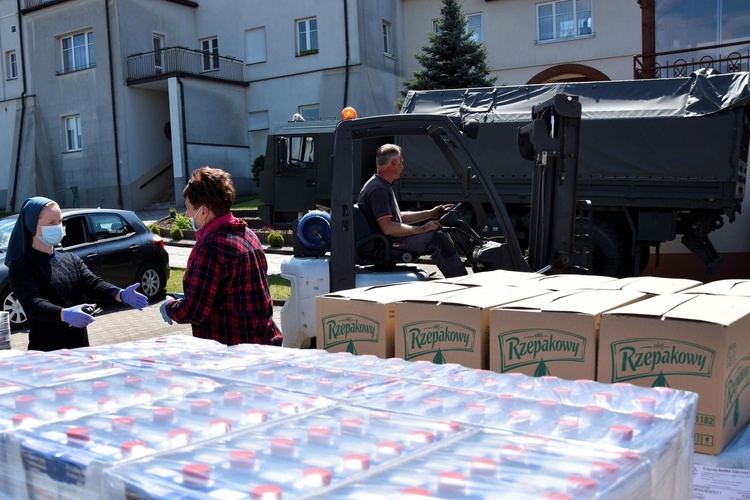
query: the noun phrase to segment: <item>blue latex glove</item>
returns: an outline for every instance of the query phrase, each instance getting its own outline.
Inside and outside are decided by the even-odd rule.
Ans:
[[[63,309],[62,313],[63,321],[77,328],[83,328],[95,321],[95,318],[82,310],[85,308],[94,308],[95,306],[88,304],[81,304],[72,307]]]
[[[121,300],[125,303],[134,308],[141,310],[148,304],[148,300],[146,296],[136,291],[139,285],[137,283],[129,286],[121,291]]]
[[[174,292],[169,292],[169,295],[173,297],[174,299],[178,300],[182,300],[185,298],[185,294],[184,293]]]
[[[165,300],[160,306],[160,312],[165,322],[172,326],[173,322],[173,321],[168,314],[166,308],[167,303],[171,301],[169,300]]]

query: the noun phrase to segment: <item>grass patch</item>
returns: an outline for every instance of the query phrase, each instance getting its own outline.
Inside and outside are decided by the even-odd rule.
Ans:
[[[274,300],[285,300],[289,299],[290,295],[290,281],[278,275],[269,275],[268,279],[271,295]]]
[[[242,198],[237,198],[233,204],[232,209],[256,209],[262,204],[257,196],[252,197]]]
[[[271,295],[274,300],[287,300],[290,296],[290,282],[278,275],[269,275],[268,279]],[[182,281],[184,273],[184,269],[178,269],[172,268],[170,272],[170,277],[167,283],[166,288],[167,292],[183,292]]]
[[[170,276],[167,282],[166,287],[166,292],[175,292],[182,293],[183,291],[182,281],[184,273],[184,269],[178,269],[172,268],[170,271]]]

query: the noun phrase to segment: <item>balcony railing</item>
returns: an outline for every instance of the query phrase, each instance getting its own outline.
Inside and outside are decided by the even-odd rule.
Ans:
[[[51,4],[60,3],[65,0],[24,0],[22,9],[30,9],[41,6],[43,4]]]
[[[128,82],[146,79],[150,80],[178,75],[186,75],[246,85],[243,79],[243,62],[233,58],[181,47],[169,47],[155,51],[127,56],[127,78]]]
[[[745,41],[661,52],[653,54],[642,54],[634,56],[634,79],[686,77],[700,68],[711,69],[720,73],[728,73],[744,71],[750,71],[750,39]]]

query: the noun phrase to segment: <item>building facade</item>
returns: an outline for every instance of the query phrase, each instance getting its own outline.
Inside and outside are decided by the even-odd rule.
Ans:
[[[317,2],[237,0],[0,0],[0,52],[3,57],[0,91],[0,206],[17,211],[25,198],[40,194],[57,199],[63,206],[102,206],[138,209],[163,200],[182,206],[181,192],[191,170],[207,164],[229,170],[241,195],[257,191],[251,170],[252,160],[265,153],[267,132],[276,123],[290,120],[296,114],[308,119],[337,117],[344,106],[354,106],[361,116],[394,113],[403,83],[418,67],[414,54],[420,51],[440,16],[441,0],[322,0]],[[726,37],[750,39],[750,22],[738,23],[732,19],[748,19],[750,8],[745,0],[549,0],[463,0],[462,9],[474,36],[485,44],[497,84],[633,79],[633,55],[644,52],[644,33],[653,33],[654,50],[682,43],[677,37],[687,19],[699,17],[696,8],[713,19],[716,30],[689,43],[722,43]],[[656,29],[645,30],[644,11],[654,12]]]

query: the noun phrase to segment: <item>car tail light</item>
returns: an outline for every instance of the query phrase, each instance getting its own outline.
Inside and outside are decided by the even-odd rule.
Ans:
[[[163,249],[165,248],[165,244],[164,241],[160,235],[154,234],[153,235],[153,242],[159,247]]]

